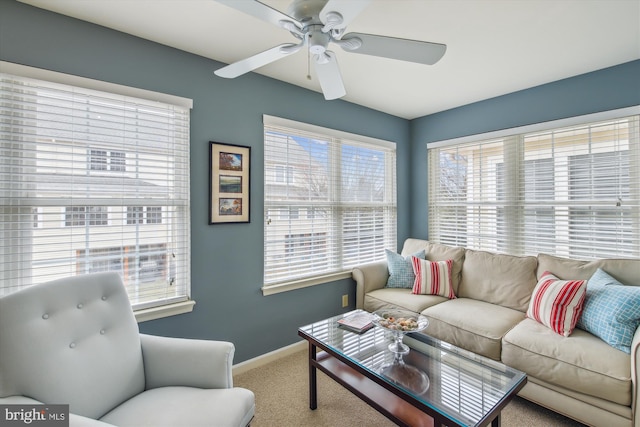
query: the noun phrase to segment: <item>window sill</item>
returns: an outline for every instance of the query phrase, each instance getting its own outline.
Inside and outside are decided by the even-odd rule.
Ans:
[[[196,302],[192,300],[185,301],[162,306],[138,310],[134,312],[135,317],[138,323],[186,313],[191,312]]]
[[[308,287],[348,278],[352,277],[350,269],[349,271],[337,273],[299,280],[286,282],[268,286],[263,286],[261,289],[264,296],[271,295],[279,293]]]

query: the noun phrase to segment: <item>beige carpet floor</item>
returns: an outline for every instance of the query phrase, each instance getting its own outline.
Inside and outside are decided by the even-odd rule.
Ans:
[[[262,366],[245,372],[234,377],[234,385],[252,390],[256,397],[256,414],[250,426],[255,427],[391,427],[396,425],[369,406],[357,397],[339,385],[323,373],[318,370],[318,409],[309,410],[307,350],[305,349]],[[502,427],[580,427],[584,425],[517,397],[502,411]]]

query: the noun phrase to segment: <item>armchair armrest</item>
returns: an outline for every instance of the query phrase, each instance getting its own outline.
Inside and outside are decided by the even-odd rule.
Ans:
[[[631,347],[630,361],[631,365],[632,395],[632,400],[631,405],[633,426],[640,427],[640,417],[638,413],[640,402],[640,397],[639,393],[640,383],[640,327],[635,332]]]
[[[140,334],[146,383],[145,388],[150,389],[165,386],[183,386],[203,388],[233,388],[232,366],[235,347],[231,342],[173,338]]]
[[[353,269],[352,272],[352,276],[356,283],[356,308],[362,309],[364,304],[364,298],[365,294],[373,290],[383,288],[386,284],[389,278],[389,274],[386,261],[380,261],[378,262],[364,265]]]
[[[43,404],[43,402],[38,401],[34,399],[24,396],[18,395],[11,395],[13,396],[0,397],[0,405],[10,405],[14,404],[23,405],[30,405]]]
[[[113,425],[97,420],[71,413],[69,416],[69,427],[114,427]]]

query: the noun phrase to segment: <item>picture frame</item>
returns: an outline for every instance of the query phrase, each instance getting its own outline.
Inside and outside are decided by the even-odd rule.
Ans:
[[[247,146],[228,144],[210,141],[210,171],[209,224],[232,223],[250,223],[250,200],[249,196],[250,180],[250,158],[251,148]]]

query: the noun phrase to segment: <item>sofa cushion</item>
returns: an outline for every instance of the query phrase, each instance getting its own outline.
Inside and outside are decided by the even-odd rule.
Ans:
[[[461,247],[456,247],[430,242],[426,240],[406,238],[402,251],[402,255],[409,255],[423,249],[425,250],[425,259],[432,261],[440,261],[453,260],[452,271],[452,283],[454,292],[457,296],[461,277],[462,268],[465,256],[465,249]]]
[[[595,272],[597,268],[601,268],[617,280],[627,285],[636,286],[640,286],[640,259],[604,259],[589,261],[582,261],[568,258],[564,258],[546,254],[538,254],[538,267],[537,272],[538,278],[544,271],[548,271],[562,279],[577,279],[588,280]]]
[[[561,336],[532,319],[526,318],[504,336],[502,346],[502,362],[543,381],[572,390],[627,406],[631,405],[631,363],[629,355],[613,348],[600,339],[585,331],[577,329],[568,337]]]
[[[578,320],[577,327],[592,333],[606,342],[613,347],[630,354],[632,340],[640,321],[640,287],[626,286],[616,280],[601,269],[597,269],[595,274],[588,281],[583,313]]]
[[[451,299],[455,298],[451,280],[451,272],[453,260],[439,261],[433,261],[423,260],[416,257],[412,257],[412,264],[415,275],[415,279],[412,291],[413,294],[439,295]]]
[[[586,281],[582,280],[560,280],[551,273],[547,272],[542,275],[534,290],[527,313],[527,317],[531,318],[550,328],[555,332],[566,337],[570,335],[573,330],[582,311],[586,292]]]
[[[537,258],[530,256],[522,257],[491,253],[483,251],[466,250],[462,271],[462,278],[456,296],[470,298],[526,312],[533,290],[536,285],[536,276]]]
[[[403,256],[387,249],[385,249],[389,277],[386,284],[386,287],[391,288],[412,288],[415,281],[415,276],[411,260],[412,257],[424,259],[426,251],[422,250],[408,256]]]
[[[388,308],[403,308],[414,312],[419,313],[426,308],[440,303],[447,300],[447,298],[433,295],[413,295],[411,289],[391,288],[384,288],[368,292],[364,298],[364,309],[370,312]]]
[[[481,301],[465,298],[456,298],[423,310],[422,314],[428,318],[430,323],[424,333],[433,337],[447,342],[459,347],[496,360],[500,360],[502,338],[512,327],[525,318],[525,314],[519,311]]]

